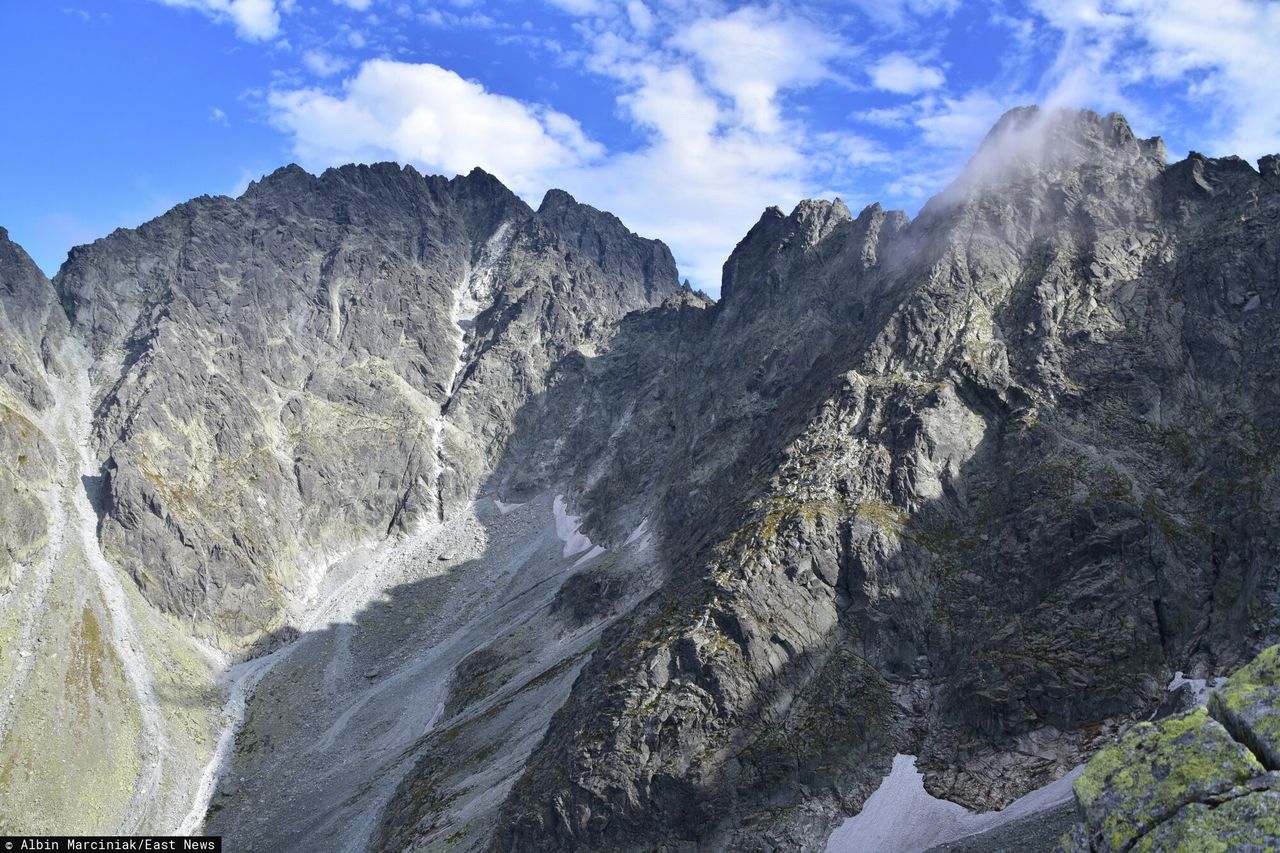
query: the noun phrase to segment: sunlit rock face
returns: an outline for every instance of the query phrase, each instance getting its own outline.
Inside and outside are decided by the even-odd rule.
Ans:
[[[594,339],[627,311],[652,306],[680,290],[666,246],[630,235],[614,218],[553,192],[537,214],[491,176],[479,171],[451,181],[381,164],[330,170],[317,178],[289,166],[252,185],[241,198],[198,198],[143,226],[76,249],[56,279],[73,327],[113,375],[94,433],[103,451],[103,545],[108,554],[134,577],[148,599],[234,652],[284,627],[315,598],[327,555],[437,520],[470,498],[511,431],[515,411],[542,388],[550,365]]]
[[[44,493],[52,486],[56,462],[50,438],[40,427],[41,419],[55,404],[45,369],[46,361],[51,363],[66,322],[51,284],[25,252],[10,240],[7,231],[0,227],[0,362],[0,493],[5,496],[5,511],[0,514],[0,592],[10,591],[47,541],[48,519]]]
[[[245,849],[821,850],[903,756],[915,756],[927,801],[968,818],[1048,786],[1157,709],[1173,671],[1206,680],[1233,670],[1278,636],[1276,431],[1280,416],[1280,206],[1275,161],[1191,158],[1170,165],[1159,139],[1137,140],[1119,115],[1022,109],[1002,118],[957,181],[913,218],[873,205],[855,214],[837,199],[766,211],[727,260],[719,303],[680,285],[670,251],[557,190],[535,211],[483,171],[448,180],[390,164],[270,174],[237,199],[204,197],[75,251],[51,284],[0,234],[1,487],[14,489],[0,564],[19,601],[83,615],[52,640],[101,665],[60,681],[76,696],[102,684],[93,731],[115,731],[121,770],[92,795],[92,829],[210,827]],[[19,640],[39,633],[18,618],[0,626]],[[24,792],[16,758],[0,786]],[[67,553],[67,576],[42,571]]]
[[[837,813],[854,810],[887,772],[894,753],[916,754],[928,791],[976,810],[996,808],[1062,775],[1156,706],[1172,670],[1221,673],[1276,634],[1276,475],[1272,453],[1275,388],[1280,199],[1267,177],[1240,160],[1193,157],[1169,166],[1160,140],[1137,140],[1119,116],[1025,110],[1002,119],[958,181],[912,220],[873,207],[853,217],[839,204],[805,202],[791,214],[768,210],[726,263],[722,302],[672,322],[699,323],[700,341],[647,408],[617,406],[629,449],[657,434],[672,445],[665,474],[637,471],[630,449],[595,480],[582,475],[589,506],[606,506],[616,493],[663,489],[652,513],[672,578],[634,617],[609,631],[507,802],[494,847],[641,848],[663,844],[758,849],[819,847]],[[646,357],[622,327],[618,370]]]

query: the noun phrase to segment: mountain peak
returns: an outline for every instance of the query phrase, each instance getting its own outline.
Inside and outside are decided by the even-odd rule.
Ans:
[[[545,193],[538,209],[539,213],[552,210],[569,207],[573,207],[579,204],[575,198],[565,190],[556,188],[552,188]]]
[[[1101,115],[1093,111],[1059,107],[1044,108],[1033,105],[1011,108],[998,119],[979,146],[976,158],[992,147],[1007,150],[1011,143],[1016,143],[1016,152],[1031,156],[1042,156],[1062,153],[1064,143],[1093,148],[1122,148],[1154,144],[1159,138],[1139,140],[1123,115],[1117,112]]]
[[[650,298],[679,290],[679,280],[673,256],[667,246],[659,240],[641,237],[632,231],[616,215],[577,201],[568,191],[552,189],[547,191],[536,213],[536,219],[557,235],[566,246],[589,259],[608,274],[617,275],[628,269],[642,269],[646,292]]]
[[[1045,188],[1077,174],[1085,167],[1100,168],[1116,177],[1125,172],[1140,182],[1159,173],[1167,165],[1167,152],[1161,138],[1138,139],[1125,118],[1115,111],[1104,116],[1089,110],[1029,106],[1010,109],[992,127],[956,179],[924,206],[927,211],[937,211],[984,197],[1016,190],[1020,198],[1029,198],[1039,194],[1034,185]]]

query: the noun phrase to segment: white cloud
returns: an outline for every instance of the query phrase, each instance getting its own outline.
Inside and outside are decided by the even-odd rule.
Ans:
[[[555,178],[581,198],[606,205],[639,233],[661,237],[670,243],[683,272],[702,288],[718,290],[721,267],[735,244],[769,204],[793,204],[817,189],[806,177],[812,165],[803,153],[801,141],[791,136],[761,134],[749,127],[722,124],[724,117],[713,96],[701,88],[688,68],[647,66],[638,70],[643,82],[620,102],[632,121],[651,132],[649,142],[638,150],[618,154],[601,162],[559,174]]]
[[[294,151],[305,166],[317,169],[346,162],[391,159],[415,163],[431,172],[464,173],[477,165],[493,173],[519,193],[538,193],[547,188],[546,176],[560,169],[589,161],[601,153],[600,147],[586,138],[577,123],[561,114],[486,91],[483,87],[436,65],[374,60],[364,63],[355,77],[336,95],[315,88],[273,92],[268,99],[278,125],[293,135]]]
[[[369,9],[372,4],[372,0],[333,0],[336,4],[345,6],[357,11],[363,11]]]
[[[549,187],[563,187],[583,201],[612,211],[637,232],[669,241],[683,272],[703,289],[718,290],[721,266],[739,240],[769,205],[791,206],[803,198],[823,194],[830,185],[847,186],[849,173],[884,163],[889,156],[871,140],[852,133],[816,132],[785,101],[787,93],[839,79],[835,65],[855,52],[827,30],[774,9],[749,7],[719,16],[698,5],[675,8],[669,0],[551,0],[579,17],[574,30],[589,43],[589,51],[562,56],[603,79],[600,91],[613,91],[618,114],[635,131],[630,148],[607,151],[589,139],[571,116],[495,94],[436,65],[367,61],[340,89],[308,88],[276,91],[268,98],[277,124],[292,136],[296,157],[313,169],[346,162],[388,159],[412,162],[429,172],[462,173],[478,165],[495,174],[534,205]]]
[[[855,114],[854,118],[867,124],[887,128],[899,128],[906,127],[911,121],[915,114],[915,107],[909,103],[893,107],[866,109]]]
[[[170,7],[195,9],[218,21],[228,21],[234,24],[240,37],[252,40],[265,40],[273,38],[280,32],[280,11],[275,0],[157,0]]]
[[[921,132],[922,141],[928,146],[945,151],[972,151],[1002,114],[1018,103],[1010,98],[1000,98],[986,91],[975,90],[958,97],[927,98],[919,103],[920,112],[914,123]]]
[[[654,26],[654,18],[647,6],[640,0],[628,0],[626,7],[628,18],[634,30],[640,35],[644,36],[649,34]]]
[[[769,132],[779,129],[780,116],[777,98],[780,91],[810,85],[833,76],[828,63],[841,53],[851,52],[836,36],[802,20],[782,17],[772,11],[751,7],[745,7],[722,17],[703,18],[684,28],[673,41],[674,45],[694,56],[704,68],[709,83],[718,92],[731,98],[743,122],[759,131]]]
[[[209,114],[209,119],[211,122],[225,126],[230,126],[229,120],[225,111],[217,107],[211,107]]]
[[[934,67],[923,65],[907,55],[900,53],[894,53],[886,56],[870,68],[870,74],[873,84],[878,88],[898,94],[913,94],[940,87],[945,81],[945,76],[942,71]]]
[[[954,14],[960,6],[959,0],[849,0],[851,5],[860,9],[874,24],[893,30],[902,30],[915,27],[915,19],[931,17],[940,15],[947,16]]]
[[[1210,154],[1236,153],[1252,158],[1280,149],[1280,99],[1275,98],[1275,82],[1280,76],[1280,4],[1255,0],[1219,0],[1208,12],[1203,4],[1189,0],[1077,0],[1067,3],[1041,1],[1034,5],[1044,21],[1062,33],[1063,41],[1055,63],[1043,86],[1047,102],[1097,106],[1102,109],[1122,109],[1132,121],[1164,125],[1178,119],[1167,110],[1132,93],[1140,86],[1152,83],[1181,86],[1187,98],[1200,109],[1195,126],[1183,128],[1185,135],[1198,138],[1197,144],[1213,146]],[[1219,130],[1206,138],[1203,133],[1212,127]]]
[[[309,50],[304,52],[302,59],[305,66],[314,74],[320,77],[328,77],[346,70],[350,66],[350,62],[344,58],[335,56],[322,50]]]
[[[585,16],[602,12],[605,8],[600,0],[549,0],[552,5],[575,16]]]
[[[880,157],[884,147],[869,139],[860,162],[878,166],[884,179],[883,190],[889,198],[911,203],[918,203],[941,191],[952,181],[999,118],[1010,108],[1030,102],[1028,96],[1015,90],[1002,91],[975,88],[956,96],[926,94],[909,103],[890,108],[866,110],[856,115],[857,119],[870,125],[911,133],[907,141],[896,146],[892,157]]]
[[[682,6],[678,12],[666,8],[657,20],[675,35],[652,34],[648,39],[627,37],[610,21],[596,19],[589,29],[593,49],[586,66],[622,86],[617,102],[622,114],[646,139],[640,147],[560,176],[561,183],[580,197],[609,207],[634,229],[669,241],[683,273],[710,292],[718,291],[721,266],[739,240],[769,205],[790,206],[804,198],[823,194],[831,176],[879,159],[880,153],[865,140],[850,134],[819,134],[811,131],[783,99],[783,94],[839,78],[832,64],[854,52],[832,34],[801,18],[786,16],[777,10],[749,7],[721,15]]]

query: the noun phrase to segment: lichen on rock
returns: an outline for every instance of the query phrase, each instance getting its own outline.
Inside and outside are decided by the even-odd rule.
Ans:
[[[1223,688],[1214,692],[1210,699],[1210,709],[1214,717],[1220,720],[1236,739],[1247,745],[1264,765],[1271,770],[1280,769],[1280,646],[1274,646],[1265,650],[1251,663],[1234,674]]]
[[[1268,772],[1276,747],[1280,716],[1280,647],[1272,646],[1230,678],[1224,686],[1210,695],[1209,705],[1153,723],[1141,723],[1091,761],[1073,787],[1081,822],[1060,842],[1060,850],[1224,851],[1274,849],[1280,837],[1280,774]]]

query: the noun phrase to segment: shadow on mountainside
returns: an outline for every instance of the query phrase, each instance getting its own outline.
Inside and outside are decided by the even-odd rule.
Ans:
[[[672,304],[627,318],[610,351],[562,358],[547,389],[526,402],[478,505],[484,541],[444,573],[396,586],[345,621],[302,636],[294,655],[259,688],[209,825],[250,850],[372,835],[377,848],[398,849],[415,838],[443,848],[540,849],[811,845],[874,788],[894,751],[917,753],[930,790],[977,809],[1001,805],[1058,774],[1100,746],[1124,717],[1151,710],[1171,670],[1224,670],[1276,634],[1276,510],[1274,362],[1280,330],[1269,307],[1280,297],[1274,237],[1244,229],[1258,263],[1242,270],[1229,222],[1276,221],[1274,195],[1204,196],[1182,173],[1198,165],[1201,184],[1237,180],[1205,160],[1172,166],[1143,186],[1154,207],[1129,221],[1120,195],[1089,204],[1058,187],[1024,203],[927,212],[910,225],[872,208],[854,220],[823,204],[766,214],[728,264],[724,301],[710,309]],[[545,506],[562,487],[608,554],[573,570]],[[624,540],[646,519],[654,548],[643,561]],[[501,514],[487,499],[529,500],[527,521]],[[624,606],[589,606],[601,596],[621,596]]]

